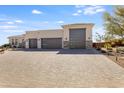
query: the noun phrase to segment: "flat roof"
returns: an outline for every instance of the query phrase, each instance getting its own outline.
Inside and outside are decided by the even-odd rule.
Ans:
[[[93,25],[91,26],[95,25],[92,23],[76,23],[72,24],[68,24],[62,25],[62,27],[67,26],[80,25]]]
[[[7,37],[9,38],[13,38],[20,37],[24,37],[26,35],[24,34],[20,35],[18,35]]]
[[[58,31],[59,30],[60,31],[64,29],[46,29],[44,30],[39,30],[27,31],[25,32],[35,32],[48,31]]]

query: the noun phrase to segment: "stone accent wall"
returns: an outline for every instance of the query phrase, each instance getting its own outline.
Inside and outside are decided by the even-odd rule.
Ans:
[[[64,41],[63,46],[64,49],[69,49],[69,41]]]
[[[86,41],[86,48],[92,48],[92,41]]]
[[[92,48],[92,41],[86,41],[86,48]],[[66,49],[69,49],[69,41],[64,41],[64,47],[62,48]]]

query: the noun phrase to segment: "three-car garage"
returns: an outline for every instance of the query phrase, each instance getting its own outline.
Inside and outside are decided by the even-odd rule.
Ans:
[[[62,47],[62,38],[41,38],[40,42],[41,40],[41,48],[44,49],[61,49]],[[35,38],[33,39],[29,39],[29,48],[37,48],[37,39]]]
[[[62,47],[62,42],[63,44],[62,39],[61,37],[51,38],[52,37],[48,38],[39,38],[41,39],[33,38],[29,39],[29,48],[38,48],[38,40],[40,40],[40,48],[45,49],[61,49]],[[73,48],[74,49],[78,49],[85,48],[86,44],[85,45],[86,37],[86,29],[85,28],[79,29],[75,28],[77,29],[69,29],[69,48],[72,49]]]
[[[43,49],[58,49],[62,48],[62,38],[42,38],[41,41],[41,45]]]
[[[22,35],[18,36],[15,36],[9,37],[10,44],[13,44],[13,39],[14,41],[18,40],[18,43],[24,46],[20,46],[23,48],[25,47],[26,48],[30,48],[47,49],[62,49],[60,48],[67,49],[77,49],[88,48],[92,48],[92,28],[94,24],[90,23],[75,23],[77,24],[72,24],[62,25],[62,29],[52,29],[44,30],[30,31],[26,31],[26,33]]]

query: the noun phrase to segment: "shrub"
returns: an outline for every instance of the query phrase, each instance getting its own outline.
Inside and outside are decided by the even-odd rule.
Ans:
[[[0,47],[2,48],[10,48],[10,44],[5,44]]]
[[[106,43],[104,44],[104,48],[108,49],[106,48],[112,48],[111,45],[112,44]]]
[[[106,53],[106,51],[101,49],[102,54],[103,53]]]
[[[101,48],[99,47],[95,48],[98,50],[101,50]]]
[[[118,47],[117,50],[117,52],[124,52],[124,47]]]
[[[112,47],[115,47],[116,46],[116,42],[112,41],[111,44]]]
[[[124,41],[123,39],[122,44],[124,47]]]

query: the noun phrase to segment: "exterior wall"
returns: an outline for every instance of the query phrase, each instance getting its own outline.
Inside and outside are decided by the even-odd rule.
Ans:
[[[41,38],[62,38],[63,36],[63,30],[61,29],[56,29],[54,30],[45,30],[31,31],[27,31],[25,37],[26,41],[27,40],[26,44],[26,48],[29,48],[28,39],[32,38],[36,38],[37,40],[37,48],[41,48]]]
[[[32,31],[27,31],[25,37],[25,39],[34,38],[39,38],[37,39],[42,38],[59,38],[63,36],[63,30],[59,29],[55,30],[46,30]]]
[[[62,48],[67,49],[69,48],[69,29],[66,27],[64,27],[63,34],[63,44]]]
[[[39,48],[40,50],[41,46],[41,38],[38,38],[37,41],[37,48]]]
[[[8,37],[9,39],[9,43],[11,44],[12,48],[13,46],[20,47],[20,46],[23,42],[23,39],[25,42],[25,36],[24,35],[21,35],[17,36]],[[12,43],[12,39],[14,42],[14,46]],[[17,39],[17,44],[15,44],[16,42]]]
[[[69,29],[80,29],[85,28],[86,30],[86,39],[85,44],[86,42],[86,48],[91,48],[92,46],[92,30],[93,24],[67,24],[69,25],[65,25],[61,26],[63,27],[63,29],[47,30],[30,31],[27,31],[25,35],[22,35],[9,37],[9,41],[11,45],[12,43],[12,39],[14,39],[14,43],[16,38],[18,41],[17,48],[19,45],[19,43],[22,43],[22,39],[24,39],[25,43],[25,48],[29,48],[29,39],[34,38],[38,39],[37,40],[37,48],[41,48],[41,38],[62,38],[62,48],[67,49],[69,48]]]
[[[92,30],[93,24],[74,24],[72,25],[64,25],[63,27],[64,31],[63,34],[64,32],[63,37],[63,41],[64,43],[63,48],[68,49],[69,47],[69,29],[75,29],[86,28],[86,43],[85,41],[86,45],[86,48],[91,48],[92,46]]]
[[[88,28],[86,30],[86,48],[92,48],[92,41],[93,43],[92,38],[92,26],[88,26]]]
[[[25,39],[25,48],[29,48],[29,39]]]

